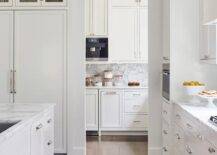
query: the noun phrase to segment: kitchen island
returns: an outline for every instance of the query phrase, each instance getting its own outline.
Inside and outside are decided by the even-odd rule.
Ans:
[[[54,104],[21,104],[15,103],[17,104],[0,104],[0,155],[43,155],[54,155],[54,125],[53,118]]]

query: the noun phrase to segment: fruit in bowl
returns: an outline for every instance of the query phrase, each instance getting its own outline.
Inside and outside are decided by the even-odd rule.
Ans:
[[[183,85],[185,89],[187,94],[190,95],[197,95],[203,91],[205,90],[205,84],[198,81],[185,81],[183,84]]]

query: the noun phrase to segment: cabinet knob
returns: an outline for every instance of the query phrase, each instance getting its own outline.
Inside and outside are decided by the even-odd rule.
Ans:
[[[47,122],[49,125],[52,121],[52,119],[49,119]]]
[[[178,114],[176,114],[176,118],[179,119],[181,119],[181,116]]]
[[[163,151],[166,152],[169,150],[165,147],[163,147]]]
[[[39,124],[36,128],[36,130],[40,130],[43,126],[43,124]]]
[[[51,139],[50,142],[49,140],[47,144],[49,147],[52,143]]]
[[[165,110],[162,112],[167,115],[167,111]]]
[[[176,136],[179,141],[181,138],[179,134],[177,132]]]
[[[193,153],[190,147],[191,146],[186,146],[186,150],[188,154],[192,154]]]
[[[168,131],[167,130],[163,130],[163,132],[166,136],[168,133]]]
[[[215,149],[210,147],[209,150],[208,148],[209,153],[215,153],[216,152]]]
[[[190,129],[194,128],[188,123],[186,124],[189,129]]]

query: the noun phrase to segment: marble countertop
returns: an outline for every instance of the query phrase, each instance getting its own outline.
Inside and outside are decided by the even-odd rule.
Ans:
[[[37,117],[38,117],[50,109],[54,107],[54,104],[27,104],[18,103],[14,104],[10,103],[11,104],[0,104],[0,122],[14,122],[19,121],[18,123],[1,133],[0,134],[0,144],[5,140],[12,136],[20,129],[31,123],[33,121],[37,119]]]
[[[90,87],[86,87],[86,89],[146,89],[149,87],[147,86],[131,86],[133,87],[127,86],[109,86],[111,87],[105,86],[88,86]]]

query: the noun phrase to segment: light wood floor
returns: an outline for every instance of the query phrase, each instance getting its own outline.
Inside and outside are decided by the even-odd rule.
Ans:
[[[126,140],[116,141],[118,140],[112,141],[114,140],[101,140],[103,141],[95,140],[87,140],[87,155],[148,155],[148,143],[144,141],[136,141],[138,140],[133,141],[132,138],[130,141]]]

